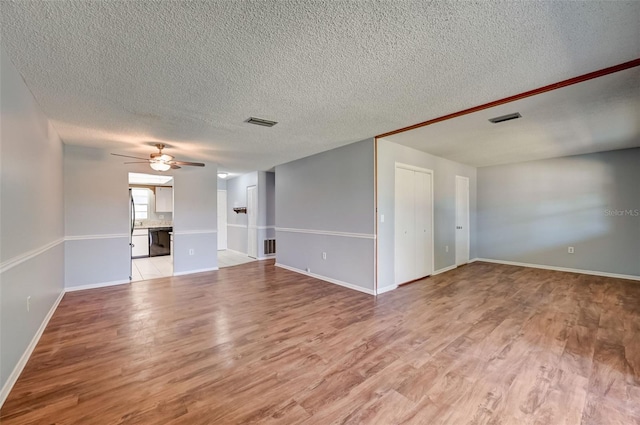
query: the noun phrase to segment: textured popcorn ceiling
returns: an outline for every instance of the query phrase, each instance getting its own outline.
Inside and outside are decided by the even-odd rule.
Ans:
[[[117,152],[150,153],[149,141],[164,141],[175,148],[167,151],[180,157],[220,163],[222,169],[232,171],[259,170],[411,124],[640,57],[640,2],[530,2],[280,1],[268,0],[252,2],[116,1],[1,1],[0,6],[2,44],[65,143],[106,147]],[[243,123],[250,115],[280,121],[273,129]]]
[[[560,89],[395,135],[387,137],[385,139],[455,161],[479,167],[524,161],[636,147],[640,147],[640,66]],[[488,119],[514,113],[519,112],[523,118],[495,124],[490,123]]]

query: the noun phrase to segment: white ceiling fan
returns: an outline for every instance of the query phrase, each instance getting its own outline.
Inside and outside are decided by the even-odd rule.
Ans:
[[[158,150],[158,153],[151,153],[149,159],[132,156],[113,153],[111,155],[141,160],[140,161],[126,162],[124,164],[145,163],[149,163],[151,168],[157,171],[166,171],[170,169],[179,169],[183,166],[192,166],[205,167],[204,163],[181,161],[174,160],[174,156],[163,153],[162,151],[165,147],[165,144],[159,143],[155,144]]]

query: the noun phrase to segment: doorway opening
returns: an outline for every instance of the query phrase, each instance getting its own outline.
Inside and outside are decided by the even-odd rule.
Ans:
[[[130,281],[136,281],[173,276],[173,177],[165,175],[154,175],[138,173],[129,173],[129,196],[130,206],[129,210],[130,226]]]
[[[223,268],[251,262],[276,258],[275,199],[275,171],[256,171],[248,173],[230,177],[225,172],[225,177],[219,177],[217,186],[218,192],[218,267]]]

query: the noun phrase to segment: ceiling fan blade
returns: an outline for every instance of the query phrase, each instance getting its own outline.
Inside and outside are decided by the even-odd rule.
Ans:
[[[204,167],[205,165],[204,163],[200,163],[183,161],[171,161],[171,164],[183,165],[188,166],[195,166]]]
[[[180,169],[181,167],[177,165],[173,164],[171,164],[171,169]]]
[[[133,156],[119,154],[111,153],[111,155],[123,157],[137,159],[145,161],[150,161],[146,158],[142,158]]]

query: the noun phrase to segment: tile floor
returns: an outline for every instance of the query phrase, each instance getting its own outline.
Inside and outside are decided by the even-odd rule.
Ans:
[[[234,251],[226,250],[219,250],[218,253],[218,264],[219,268],[228,267],[255,261],[258,261],[254,259],[249,257],[245,254],[239,253]]]
[[[132,259],[132,281],[138,281],[170,276],[173,276],[173,259],[171,255],[166,256]]]
[[[132,259],[132,281],[138,281],[171,276],[173,275],[173,256],[166,256]],[[233,266],[258,260],[249,257],[245,254],[227,250],[222,250],[218,252],[218,260],[219,268]]]

